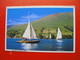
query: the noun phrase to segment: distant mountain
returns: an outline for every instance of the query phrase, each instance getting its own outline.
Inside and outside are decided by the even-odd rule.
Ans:
[[[7,25],[7,29],[8,29],[14,25]]]
[[[66,13],[61,13],[49,15],[38,20],[31,22],[32,25],[35,30],[35,31],[38,37],[39,36],[40,38],[41,35],[45,36],[43,35],[48,36],[49,33],[53,34],[56,38],[57,30],[58,26],[61,30],[63,35],[63,38],[72,38],[73,36],[73,27],[74,29],[73,24],[73,13],[72,12],[68,12]],[[17,25],[12,25],[8,26],[8,31],[7,29],[8,33],[7,31],[8,35],[8,36],[13,37],[16,35],[16,36],[21,37],[23,34],[27,26],[27,24],[21,24]]]
[[[39,28],[39,29],[43,27],[46,28],[51,28],[60,27],[69,26],[73,26],[73,13],[72,12],[69,12],[65,13],[60,13],[49,15],[45,17],[40,19],[33,22],[31,22],[33,26],[35,29],[38,28]],[[21,29],[19,30],[25,30],[25,29],[27,25],[28,24],[19,24],[21,25],[8,26],[9,29],[19,29],[17,30]]]
[[[49,15],[41,19],[37,20],[33,22],[32,23],[34,27],[39,27],[52,28],[62,26],[73,26],[73,16],[72,12],[68,12],[70,13],[61,13]]]

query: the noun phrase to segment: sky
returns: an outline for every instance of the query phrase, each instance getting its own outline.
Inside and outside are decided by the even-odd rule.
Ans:
[[[7,25],[12,25],[23,24],[27,24],[28,22],[29,17],[28,19],[29,15],[30,17],[30,21],[32,22],[39,19],[52,14],[60,13],[69,12],[73,12],[73,8],[12,8],[14,9],[9,8],[7,11]]]

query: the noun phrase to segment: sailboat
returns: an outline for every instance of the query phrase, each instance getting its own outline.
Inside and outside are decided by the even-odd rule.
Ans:
[[[16,36],[14,36],[14,39],[16,39]]]
[[[49,39],[53,38],[52,37],[50,33],[49,35]]]
[[[59,27],[58,30],[56,40],[59,41],[63,41],[61,40],[62,38],[62,33]]]
[[[20,42],[29,43],[37,43],[41,41],[37,40],[31,40],[34,39],[38,39],[34,30],[33,27],[30,22],[30,15],[28,18],[29,21],[26,29],[23,35],[21,36],[25,39],[21,41],[16,41],[18,42],[22,43]],[[26,39],[28,40],[25,40]]]

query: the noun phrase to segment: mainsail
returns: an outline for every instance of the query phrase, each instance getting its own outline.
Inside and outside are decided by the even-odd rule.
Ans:
[[[62,34],[59,28],[58,27],[58,31],[56,39],[59,39],[57,40],[62,39]]]
[[[29,20],[28,25],[22,37],[29,39],[37,39],[37,37],[33,28],[31,24],[30,23],[30,17],[29,15]]]
[[[22,37],[29,39],[30,39],[30,22],[28,22],[28,25]]]

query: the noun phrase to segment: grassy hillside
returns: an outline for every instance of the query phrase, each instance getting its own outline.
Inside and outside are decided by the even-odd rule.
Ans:
[[[54,36],[56,36],[57,30],[56,30],[58,26],[60,28],[63,34],[63,35],[71,35],[72,36],[73,32],[70,29],[73,29],[72,27],[73,27],[73,15],[72,12],[69,12],[69,13],[58,13],[58,14],[52,14],[52,15],[49,15],[45,17],[30,23],[32,24],[32,26],[33,26],[37,34],[37,37],[38,35],[48,35],[48,33],[50,33],[53,34]],[[14,25],[14,26],[12,26],[10,28],[8,28],[8,32],[12,30],[15,30],[15,31],[21,31],[21,36],[23,32],[24,32],[27,26],[27,24]],[[18,32],[17,34],[19,34]],[[70,27],[71,27],[71,28]],[[69,29],[70,28],[70,29]]]
[[[32,23],[35,27],[39,26],[37,27],[42,27],[42,26],[47,28],[51,28],[61,26],[72,26],[73,24],[73,18],[72,13],[58,13],[60,14],[55,14],[47,16],[43,18],[33,22]]]

